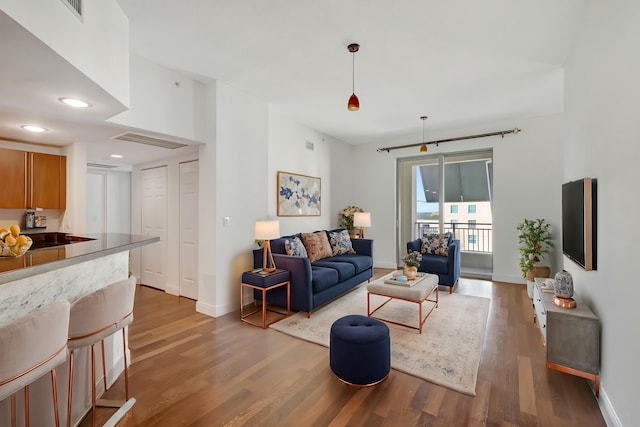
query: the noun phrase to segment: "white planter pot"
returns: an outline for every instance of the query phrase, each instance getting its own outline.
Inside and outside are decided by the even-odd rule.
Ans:
[[[529,298],[532,299],[533,299],[533,291],[535,283],[534,281],[528,281],[527,279],[527,293]]]

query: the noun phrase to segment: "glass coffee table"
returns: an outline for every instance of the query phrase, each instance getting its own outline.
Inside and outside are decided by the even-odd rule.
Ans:
[[[394,272],[375,281],[367,285],[367,312],[368,316],[390,323],[419,330],[420,335],[422,332],[423,326],[429,316],[438,305],[438,275],[423,273],[413,281],[406,283],[398,283],[392,278],[398,275]],[[408,324],[373,316],[372,315],[393,299],[418,304],[418,327]],[[385,301],[373,310],[371,308],[371,295],[377,295],[386,297]],[[423,302],[428,301],[435,303],[423,317]],[[428,299],[433,295],[435,299]]]

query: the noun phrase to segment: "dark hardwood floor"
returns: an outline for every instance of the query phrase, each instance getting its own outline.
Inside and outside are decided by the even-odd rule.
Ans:
[[[371,388],[358,388],[345,385],[335,378],[328,365],[328,348],[290,337],[269,329],[265,330],[240,322],[239,311],[214,319],[195,312],[195,302],[142,286],[137,288],[134,323],[130,326],[129,336],[132,359],[130,381],[131,393],[138,401],[118,426],[414,426],[606,426],[587,380],[558,372],[545,370],[545,353],[537,327],[533,322],[533,311],[525,286],[461,278],[455,292],[491,298],[491,304],[475,397],[464,395],[394,370],[383,383]],[[122,376],[105,396],[121,397],[124,393]],[[98,422],[104,422],[113,411],[109,409],[98,409]],[[376,270],[376,277],[386,274],[387,270]],[[90,426],[88,415],[80,425]]]

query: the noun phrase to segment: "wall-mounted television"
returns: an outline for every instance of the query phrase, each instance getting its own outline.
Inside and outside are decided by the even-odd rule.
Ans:
[[[597,243],[596,239],[597,233],[597,179],[586,178],[566,183],[562,185],[562,244],[563,254],[586,270],[596,270],[597,264]]]

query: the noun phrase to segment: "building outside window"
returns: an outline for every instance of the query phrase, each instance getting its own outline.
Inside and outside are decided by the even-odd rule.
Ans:
[[[471,204],[469,205],[468,206],[468,212],[469,214],[474,213],[475,215],[476,211],[476,206],[475,204]]]
[[[450,213],[458,213],[458,205],[453,205],[453,203],[450,207]]]
[[[468,219],[469,229],[474,229],[476,228],[477,220],[473,219]]]
[[[477,243],[477,236],[475,235],[468,235],[468,243],[473,245]]]

